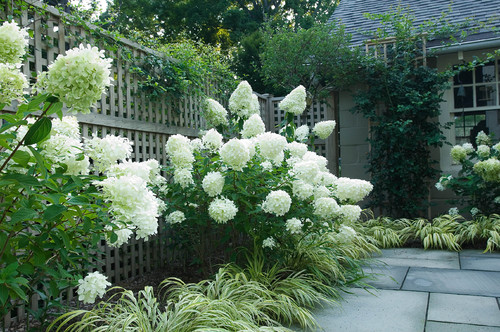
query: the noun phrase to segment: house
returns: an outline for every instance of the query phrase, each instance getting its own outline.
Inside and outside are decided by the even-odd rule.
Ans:
[[[414,24],[419,25],[426,21],[439,19],[446,12],[446,19],[451,23],[460,23],[470,19],[475,22],[487,22],[496,27],[500,27],[500,0],[463,0],[459,1],[437,0],[342,0],[329,22],[341,22],[348,33],[352,34],[352,45],[367,48],[367,43],[374,36],[366,33],[374,31],[381,26],[379,22],[365,18],[365,13],[379,14],[394,10],[399,6],[414,16]],[[485,128],[498,139],[500,135],[500,59],[496,59],[472,72],[463,72],[450,80],[451,88],[444,93],[439,120],[442,123],[453,122],[452,127],[444,132],[447,139],[452,145],[470,141],[471,134]],[[342,176],[356,178],[369,179],[366,169],[369,146],[367,140],[370,122],[361,115],[351,113],[354,103],[350,92],[340,92],[338,105],[339,113],[340,149]],[[444,70],[452,66],[471,61],[476,56],[481,57],[500,48],[500,35],[491,29],[479,29],[460,42],[443,47],[439,41],[429,41],[425,46],[427,51],[432,51],[434,56],[428,65],[434,66],[439,70]],[[452,162],[450,155],[451,146],[446,145],[433,153],[443,173],[452,174],[458,173],[460,167]],[[436,205],[431,212],[433,216],[448,210],[449,206],[445,203],[451,196],[450,191],[440,192],[432,188],[430,198]]]

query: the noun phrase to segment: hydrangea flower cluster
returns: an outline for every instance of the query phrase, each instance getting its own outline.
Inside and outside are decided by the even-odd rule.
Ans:
[[[21,63],[23,57],[26,51],[28,44],[29,35],[26,29],[21,29],[16,22],[11,22],[5,21],[0,28],[0,45],[3,45],[0,49],[0,63],[14,64]]]
[[[341,211],[339,206],[335,199],[328,197],[322,197],[314,200],[314,214],[320,218],[327,220],[331,220],[338,216]]]
[[[370,193],[374,186],[369,182],[364,180],[341,177],[334,182],[336,187],[334,191],[335,196],[342,202],[356,203],[362,200]]]
[[[127,138],[111,135],[106,135],[103,139],[93,135],[92,139],[85,139],[85,153],[94,161],[94,165],[99,172],[105,172],[118,161],[123,161],[129,158],[132,152],[132,143]]]
[[[356,236],[356,231],[352,228],[350,226],[342,225],[341,226],[337,235],[336,238],[340,243],[350,243]]]
[[[265,132],[265,125],[261,118],[259,114],[254,114],[251,116],[246,120],[245,121],[243,125],[243,129],[241,132],[242,137],[245,138],[251,138],[256,136]]]
[[[256,137],[257,146],[259,147],[261,156],[265,158],[271,160],[275,160],[278,156],[282,159],[281,155],[287,144],[286,138],[278,134],[274,133],[268,132],[261,134]]]
[[[479,145],[477,148],[477,155],[482,158],[488,158],[490,155],[490,147],[487,145]]]
[[[170,223],[171,224],[182,223],[186,218],[185,219],[185,214],[181,211],[175,211],[171,213],[166,217],[166,221]]]
[[[247,81],[242,81],[231,95],[229,101],[229,109],[240,118],[245,119],[249,118],[252,114],[259,114],[260,110],[260,107],[257,96],[254,94],[250,85]]]
[[[306,106],[306,90],[304,86],[300,85],[290,92],[278,105],[280,109],[288,113],[295,115],[300,115],[305,110]]]
[[[42,91],[50,93],[66,104],[72,111],[84,113],[90,113],[91,108],[102,96],[111,83],[110,70],[112,60],[105,57],[103,50],[99,50],[95,47],[79,45],[80,47],[68,50],[65,55],[59,55],[55,61],[50,65],[48,71],[40,73],[38,77],[37,88]]]
[[[210,217],[218,223],[226,223],[231,220],[235,217],[238,210],[234,202],[224,197],[220,197],[222,198],[217,198],[210,203],[208,210]]]
[[[206,148],[210,150],[214,151],[218,149],[222,146],[223,141],[222,143],[223,138],[221,134],[216,131],[218,130],[212,129],[208,131],[207,131],[203,137],[202,139],[203,145]]]
[[[209,172],[204,178],[202,182],[202,186],[204,190],[210,197],[214,197],[221,194],[222,192],[225,180],[223,176],[220,172]]]
[[[309,128],[307,125],[303,125],[296,128],[295,133],[295,140],[299,142],[303,142],[307,140],[309,136]]]
[[[500,182],[500,160],[493,158],[489,158],[489,159],[482,161],[477,162],[473,167],[474,171],[479,175],[486,181],[493,182]]]
[[[334,120],[326,120],[328,121],[324,121],[316,123],[313,129],[313,132],[321,139],[325,139],[332,134],[333,131],[335,127],[336,123]]]
[[[107,281],[107,277],[96,271],[89,274],[83,279],[78,280],[79,285],[77,290],[78,296],[79,301],[89,304],[93,304],[98,295],[101,299],[105,292],[107,287],[111,285],[111,283]]]
[[[250,159],[250,152],[246,143],[239,139],[233,138],[223,145],[219,151],[220,156],[223,162],[229,167],[233,169],[238,171],[242,171]]]
[[[459,162],[460,162],[466,159],[468,154],[466,149],[462,146],[458,145],[456,145],[452,147],[451,152],[451,156],[454,161]]]
[[[266,212],[278,216],[283,216],[289,211],[292,201],[289,195],[286,191],[280,190],[275,191],[271,191],[267,196],[265,200],[262,205],[262,209]]]
[[[227,115],[227,110],[218,102],[210,98],[206,98],[206,108],[204,114],[205,118],[209,124],[213,126],[226,125],[228,124]]]
[[[359,220],[362,211],[360,207],[357,205],[342,205],[340,209],[340,212],[342,216],[343,221],[347,223],[351,223],[351,224]]]
[[[10,105],[13,100],[23,100],[23,95],[25,91],[29,86],[25,75],[21,73],[21,72],[17,66],[8,64],[0,63],[0,104],[5,104]]]
[[[302,232],[302,228],[303,224],[301,220],[297,218],[291,218],[286,221],[286,230],[292,234],[299,234]]]

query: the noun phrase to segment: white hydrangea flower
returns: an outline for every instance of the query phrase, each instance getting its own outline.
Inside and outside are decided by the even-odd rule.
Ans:
[[[111,84],[110,71],[112,59],[105,58],[104,51],[100,51],[95,47],[79,45],[80,47],[68,50],[65,55],[59,55],[55,61],[50,65],[48,71],[40,74],[38,78],[37,87],[55,96],[74,111],[84,113],[90,113],[90,109],[97,101],[101,99],[102,95]]]
[[[85,303],[90,304],[94,303],[97,296],[101,298],[104,294],[107,287],[111,285],[111,283],[107,281],[107,277],[96,271],[88,274],[84,279],[81,279],[77,282],[79,283],[77,291],[79,300]]]
[[[195,151],[199,152],[203,150],[204,148],[204,146],[202,140],[198,138],[196,138],[190,141],[190,148],[193,152]]]
[[[456,146],[453,146],[450,153],[453,160],[457,162],[460,162],[467,158],[467,152],[465,148],[459,145],[454,145]]]
[[[287,150],[290,152],[290,156],[300,158],[302,158],[304,155],[308,150],[308,148],[306,144],[297,142],[292,142],[287,144],[286,149]]]
[[[499,204],[500,204],[500,196],[497,196],[496,198],[495,196],[494,203]]]
[[[204,190],[210,197],[214,197],[221,194],[223,189],[225,180],[223,176],[220,172],[209,172],[204,178],[202,182],[202,186]]]
[[[333,186],[335,183],[337,179],[337,177],[329,172],[323,172],[325,171],[321,172],[317,175],[317,183],[324,186]]]
[[[256,137],[257,145],[259,147],[261,156],[268,159],[273,159],[277,157],[284,149],[287,145],[286,138],[276,133],[267,132],[262,134],[261,134]]]
[[[46,158],[57,164],[66,164],[68,167],[65,173],[75,175],[82,174],[86,174],[90,173],[88,168],[90,164],[87,155],[81,160],[77,160],[78,155],[83,152],[83,145],[80,140],[67,136],[56,134],[57,135],[50,136],[48,140],[39,143],[39,145],[42,149],[41,154]]]
[[[328,172],[327,166],[328,160],[324,157],[319,155],[314,152],[310,151],[309,151],[304,154],[304,155],[302,159],[305,161],[314,161],[318,166],[320,171],[323,172]]]
[[[223,136],[214,129],[210,129],[210,130],[206,132],[204,136],[202,137],[202,141],[204,145],[204,147],[212,151],[219,149],[222,145]]]
[[[125,161],[122,163],[113,165],[108,169],[107,174],[108,177],[116,177],[118,178],[122,176],[130,176],[134,175],[139,177],[145,181],[146,183],[150,183],[151,169],[150,165],[146,162],[137,162]]]
[[[486,181],[495,182],[500,182],[500,160],[493,158],[489,158],[489,159],[482,161],[477,162],[473,167],[474,171],[479,175]]]
[[[309,135],[309,128],[307,125],[303,125],[296,128],[295,133],[295,140],[299,142],[302,142],[308,139]]]
[[[286,162],[288,167],[293,170],[293,168],[295,165],[297,163],[302,161],[302,159],[297,157],[291,157],[286,160]]]
[[[486,145],[479,145],[477,148],[477,155],[482,158],[486,158],[490,156],[490,147]]]
[[[81,140],[80,129],[79,124],[77,118],[73,116],[66,116],[61,119],[57,118],[52,119],[52,124],[51,135],[63,135],[77,140]]]
[[[224,197],[220,198],[213,199],[215,200],[210,203],[208,210],[209,216],[218,223],[227,223],[228,221],[233,219],[238,211],[238,209],[234,203],[234,202]]]
[[[85,139],[85,153],[94,161],[94,165],[98,170],[100,172],[105,172],[112,165],[118,161],[122,161],[129,158],[132,152],[132,145],[133,143],[126,138],[107,134],[105,138],[100,138],[94,135],[91,139]]]
[[[117,236],[117,240],[115,242],[111,243],[109,238],[105,239],[107,240],[107,244],[108,246],[117,248],[128,242],[130,238],[133,233],[133,231],[128,228],[124,227],[119,229],[114,230],[114,232]]]
[[[449,209],[448,213],[450,216],[454,216],[459,214],[459,211],[457,207],[453,207]]]
[[[191,151],[191,144],[190,139],[180,134],[175,134],[177,135],[170,136],[167,141],[165,148],[166,153],[170,155],[181,149],[190,149]]]
[[[339,232],[336,237],[337,240],[341,243],[350,243],[356,236],[356,231],[352,228],[348,226],[344,225],[341,225]]]
[[[240,139],[241,142],[248,148],[249,154],[249,159],[252,159],[255,154],[255,138],[251,138],[253,139]]]
[[[220,103],[213,99],[207,97],[206,102],[206,108],[204,114],[205,118],[209,124],[213,126],[224,125],[228,125],[227,115],[227,111]]]
[[[241,118],[246,119],[250,117],[251,115],[260,113],[260,106],[258,101],[258,97],[254,94],[250,85],[247,81],[242,81],[231,95],[229,101],[229,109],[234,113]]]
[[[462,146],[465,150],[467,155],[468,155],[474,152],[475,151],[473,145],[470,143],[463,143]]]
[[[483,132],[485,131],[481,131],[477,134],[476,139],[477,146],[478,145],[490,145],[491,143],[490,137],[485,133]]]
[[[472,208],[471,208],[470,212],[472,216],[474,216],[480,213],[480,210],[478,208],[474,207]]]
[[[289,93],[278,105],[280,109],[286,112],[291,113],[295,115],[299,115],[305,110],[306,106],[306,90],[304,86],[300,85]]]
[[[438,182],[434,184],[436,185],[435,186],[438,191],[444,191],[445,189],[442,183]]]
[[[182,223],[186,218],[185,219],[185,214],[181,211],[178,210],[171,213],[166,217],[166,221],[171,224]]]
[[[240,171],[245,167],[250,158],[249,150],[246,143],[238,139],[234,138],[225,143],[220,149],[219,153],[222,160],[226,165],[235,170]]]
[[[314,186],[301,180],[297,180],[292,182],[292,194],[300,200],[306,200],[310,198],[313,195],[314,191]]]
[[[291,218],[286,221],[286,230],[292,234],[299,234],[302,232],[302,228],[303,224],[301,220],[297,218]]]
[[[276,191],[272,191],[267,195],[265,200],[262,204],[262,209],[266,212],[278,216],[282,216],[286,214],[289,210],[291,206],[292,201],[288,193],[282,190],[278,190]]]
[[[300,161],[302,162],[297,162],[293,167],[293,172],[296,178],[308,183],[314,183],[314,182],[317,178],[317,177],[320,172],[318,165],[315,161]]]
[[[331,195],[331,191],[326,186],[320,185],[321,186],[317,186],[314,190],[314,199],[317,199],[323,197],[328,197]]]
[[[24,97],[25,90],[29,87],[26,77],[17,67],[9,64],[0,63],[0,104],[10,105],[13,100],[23,101]],[[0,47],[0,53],[2,48]]]
[[[496,150],[498,154],[499,152],[500,154],[500,142],[492,146],[492,149]]]
[[[0,48],[0,63],[17,64],[22,62],[22,58],[26,52],[28,44],[29,35],[26,29],[21,29],[16,22],[12,21],[12,22],[5,21],[0,28],[0,45],[3,45]]]
[[[187,168],[177,168],[174,170],[174,174],[173,178],[174,182],[178,184],[184,189],[188,187],[189,186],[194,184],[194,181],[192,175],[191,170]]]
[[[190,147],[182,147],[169,154],[169,157],[172,164],[175,168],[184,168],[191,169],[192,165],[195,160],[193,153]]]
[[[321,139],[325,139],[332,134],[333,131],[335,127],[336,123],[334,120],[326,120],[328,121],[323,121],[316,123],[313,129],[313,132]]]
[[[373,185],[369,182],[364,180],[341,177],[337,179],[335,183],[336,187],[334,191],[335,196],[341,201],[347,201],[355,203],[360,201],[364,199],[371,191],[373,189]]]
[[[267,161],[265,161],[261,163],[261,168],[262,166],[263,170],[267,171],[271,171],[273,169],[273,165],[272,162],[265,160]]]
[[[276,247],[276,243],[274,239],[275,238],[269,237],[265,239],[264,238],[262,245],[263,248],[268,248],[272,249],[272,248]]]
[[[271,161],[273,165],[277,166],[277,167],[281,165],[284,159],[284,155],[285,156],[283,151],[281,151],[271,159],[269,160]]]
[[[349,223],[353,223],[357,221],[360,217],[362,211],[360,207],[357,205],[344,205],[340,206],[340,212],[342,216],[343,221]]]
[[[265,132],[265,125],[261,118],[259,114],[253,114],[253,115],[248,118],[248,119],[244,121],[243,128],[241,132],[242,137],[245,138],[249,138],[254,137]]]
[[[135,227],[137,238],[147,238],[151,235],[156,234],[158,226],[159,208],[158,201],[154,194],[146,187],[146,182],[138,176],[132,175],[133,176],[109,177],[95,184],[102,189],[102,194],[105,201],[111,203],[109,210],[117,224],[123,223],[131,227]]]
[[[340,208],[337,202],[333,198],[327,197],[322,197],[314,200],[314,214],[323,219],[328,220],[332,219],[340,214]]]

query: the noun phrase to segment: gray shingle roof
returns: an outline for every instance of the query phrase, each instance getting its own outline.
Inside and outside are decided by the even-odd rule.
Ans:
[[[472,18],[476,21],[486,21],[490,19],[496,27],[500,26],[500,0],[457,0],[453,1],[447,0],[341,0],[339,5],[328,22],[340,21],[345,27],[347,32],[352,34],[352,45],[362,45],[364,40],[371,38],[361,33],[374,31],[381,25],[376,21],[371,20],[364,17],[364,13],[380,14],[395,9],[399,4],[403,8],[408,8],[410,13],[415,16],[415,25],[419,25],[426,21],[439,18],[442,12],[448,12],[451,6],[451,11],[447,16],[449,23],[457,23],[465,21],[466,18]]]

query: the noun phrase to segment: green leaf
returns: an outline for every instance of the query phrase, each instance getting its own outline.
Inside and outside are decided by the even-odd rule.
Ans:
[[[83,196],[75,196],[68,200],[67,202],[74,205],[89,205],[90,203],[89,199]]]
[[[9,293],[9,289],[4,285],[6,284],[0,284],[0,304],[3,306],[6,302],[8,298]]]
[[[19,266],[17,262],[15,262],[10,264],[1,270],[0,274],[4,279],[8,279],[10,277],[17,275],[17,271],[16,271],[18,267]]]
[[[13,213],[11,217],[11,221],[14,223],[20,221],[32,219],[36,217],[38,213],[34,210],[29,208],[24,207],[20,207],[17,211]]]
[[[17,163],[25,167],[26,166],[27,166],[31,156],[28,152],[19,150],[17,150],[12,157],[13,160]]]
[[[37,178],[29,175],[22,174],[16,173],[18,174],[5,174],[4,176],[0,177],[0,179],[15,182],[17,182],[22,185],[26,187],[38,186],[42,186],[41,185]]]
[[[50,105],[52,105],[46,115],[57,114],[61,120],[63,116],[62,110],[63,104],[62,102],[56,102],[54,103],[49,105],[45,107],[45,109]]]
[[[34,148],[30,146],[28,146],[39,166],[42,177],[45,178],[47,175],[47,169],[46,169],[44,160],[40,153]]]
[[[40,105],[47,99],[48,95],[46,94],[39,94],[30,101],[27,106],[27,110],[30,114],[31,113],[35,111],[40,110]]]
[[[52,127],[52,123],[50,119],[46,117],[44,117],[37,120],[31,127],[26,134],[24,144],[27,145],[31,145],[39,142],[43,140],[49,136]]]
[[[14,115],[10,114],[0,114],[0,119],[6,120],[7,122],[12,123],[16,123],[18,120]]]
[[[68,209],[64,206],[60,204],[53,204],[55,205],[51,205],[45,210],[43,216],[45,221],[46,220],[53,220],[60,216],[61,214],[67,210]]]

